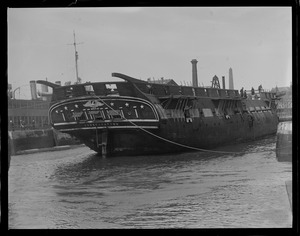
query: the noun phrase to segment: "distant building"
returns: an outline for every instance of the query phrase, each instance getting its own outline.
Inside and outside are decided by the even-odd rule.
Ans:
[[[292,87],[279,87],[275,86],[277,87],[271,89],[271,92],[276,92],[276,94],[280,99],[277,103],[277,109],[288,108],[292,108]]]
[[[162,78],[158,80],[152,80],[148,79],[148,82],[151,83],[160,84],[173,85],[178,86],[178,84],[172,79],[166,79]]]
[[[291,90],[290,87],[286,86],[288,87],[279,87],[275,86],[277,87],[271,89],[271,92],[289,92]]]
[[[14,92],[10,83],[8,86],[8,126],[9,130],[28,129],[32,129],[49,128],[51,127],[48,118],[48,111],[50,104],[52,93],[48,91],[48,87],[43,85],[41,87],[41,91],[37,90],[35,81],[30,81],[31,100],[21,99],[15,99]]]
[[[48,111],[50,102],[41,100],[34,100],[14,99],[8,99],[8,114],[9,130],[16,129],[14,130],[21,129],[44,128],[49,128],[50,126],[48,118]]]
[[[276,94],[283,98],[285,100],[292,100],[292,88],[287,86],[288,87],[279,87],[275,86],[277,87],[271,89],[271,92],[276,92]]]

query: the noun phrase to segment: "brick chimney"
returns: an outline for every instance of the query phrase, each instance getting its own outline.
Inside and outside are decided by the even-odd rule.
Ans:
[[[232,68],[229,68],[229,89],[234,89],[233,76]]]
[[[226,89],[225,84],[225,76],[222,76],[222,83],[223,89]]]
[[[197,65],[196,65],[198,61],[195,59],[194,59],[191,61],[192,65],[192,83],[193,87],[198,87],[198,83],[197,70]]]

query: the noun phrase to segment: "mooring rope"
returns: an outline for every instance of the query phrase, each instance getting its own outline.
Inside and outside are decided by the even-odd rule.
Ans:
[[[133,122],[129,120],[123,115],[123,118],[121,114],[120,114],[123,119],[124,119],[136,127],[149,134],[150,135],[155,137],[166,142],[192,150],[206,152],[224,154],[243,154],[260,153],[269,152],[287,148],[291,146],[286,146],[281,148],[277,148],[268,150],[260,151],[239,152],[225,151],[221,151],[206,149],[199,148],[190,146],[183,144],[178,143],[168,139],[164,138],[149,131],[141,127]],[[95,95],[92,97],[95,97],[99,99],[102,102],[109,108],[115,112],[117,112],[116,110],[107,104],[104,100],[99,97]]]

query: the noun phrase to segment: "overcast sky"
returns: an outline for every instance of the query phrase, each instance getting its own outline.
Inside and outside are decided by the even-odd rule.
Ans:
[[[206,86],[210,85],[213,76],[217,75],[221,81],[222,76],[226,76],[226,84],[228,88],[228,71],[231,66],[233,73],[235,89],[257,87],[261,84],[266,90],[274,87],[289,86],[292,79],[292,48],[291,7],[256,8],[252,7],[224,7],[160,8],[156,7],[151,8],[38,8],[32,9],[12,8],[8,9],[8,82],[12,84],[14,90],[21,85],[21,98],[31,99],[29,91],[29,81],[45,79],[52,82],[60,80],[62,84],[67,81],[76,82],[75,71],[74,47],[68,44],[73,44],[73,30],[75,30],[77,43],[82,43],[77,46],[79,57],[79,75],[83,81],[111,81],[111,72],[119,72],[145,81],[148,77],[173,79],[178,83],[190,82],[192,78],[192,66],[190,60],[198,59],[198,82]],[[17,99],[20,94],[16,93]]]

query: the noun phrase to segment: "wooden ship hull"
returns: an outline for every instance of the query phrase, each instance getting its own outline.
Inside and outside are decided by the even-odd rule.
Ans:
[[[49,111],[50,122],[54,129],[73,135],[96,152],[103,156],[134,155],[142,155],[202,150],[203,149],[213,149],[221,145],[257,139],[267,135],[275,134],[277,130],[278,118],[276,113],[275,104],[276,97],[275,93],[261,92],[256,95],[241,96],[237,90],[216,88],[208,88],[193,86],[183,86],[163,84],[158,84],[136,79],[119,73],[115,73],[111,75],[125,80],[120,82],[99,82],[59,86],[46,81],[36,81],[39,83],[47,85],[53,88],[52,102]]]

